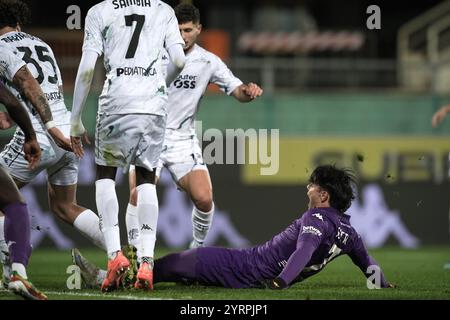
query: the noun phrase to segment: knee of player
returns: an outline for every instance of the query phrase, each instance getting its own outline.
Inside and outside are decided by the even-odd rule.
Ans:
[[[72,224],[73,222],[71,218],[70,219],[71,214],[70,214],[72,205],[73,204],[69,203],[54,201],[50,201],[49,206],[50,206],[50,210],[59,218],[67,223]]]
[[[205,192],[196,196],[193,200],[194,204],[196,208],[203,212],[209,212],[212,208],[213,203],[212,192]]]

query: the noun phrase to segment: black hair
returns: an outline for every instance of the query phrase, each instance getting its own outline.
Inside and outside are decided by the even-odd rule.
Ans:
[[[174,8],[176,17],[177,17],[178,23],[181,24],[192,22],[195,24],[199,24],[200,22],[200,14],[199,9],[194,6],[195,5],[185,3],[181,3]]]
[[[355,188],[356,179],[352,170],[347,168],[341,169],[338,168],[333,165],[323,165],[316,168],[312,173],[309,179],[309,183],[315,184],[329,193],[330,197],[330,206],[343,213],[351,206],[351,202],[355,199],[354,186]]]
[[[16,28],[18,24],[21,25],[28,23],[31,15],[30,11],[27,4],[19,0],[0,0],[0,28],[9,27]]]

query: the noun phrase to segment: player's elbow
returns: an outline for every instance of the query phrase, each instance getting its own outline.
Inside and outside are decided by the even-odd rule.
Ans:
[[[186,56],[183,54],[178,56],[173,59],[173,63],[178,72],[181,72],[181,69],[182,71],[186,63]]]
[[[175,59],[174,64],[178,72],[178,73],[182,71],[186,63],[186,59],[185,56],[182,56]]]

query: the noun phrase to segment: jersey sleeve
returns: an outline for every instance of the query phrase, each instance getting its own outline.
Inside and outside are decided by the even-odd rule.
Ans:
[[[244,83],[241,80],[234,76],[232,72],[225,64],[220,58],[215,56],[214,62],[215,64],[215,70],[211,78],[210,82],[218,85],[221,90],[227,95],[231,95],[235,89]]]
[[[51,47],[49,45],[48,48],[52,57],[54,64],[55,62],[56,75],[58,79],[58,86],[63,86],[62,76],[53,51]]]
[[[180,33],[177,19],[173,10],[174,9],[170,9],[167,21],[166,32],[164,44],[164,46],[166,49],[176,44],[180,44],[184,47],[184,41]]]
[[[289,258],[285,267],[278,277],[287,286],[294,280],[295,280],[310,260],[315,250],[317,249],[324,238],[327,230],[327,222],[315,216],[312,211],[309,211],[302,216],[299,234],[297,241],[296,249]]]
[[[26,65],[24,61],[17,56],[12,50],[4,46],[0,46],[0,77],[12,82],[15,75],[19,69]]]
[[[100,16],[95,8],[91,8],[88,13],[85,20],[85,26],[84,41],[82,51],[92,51],[96,52],[100,57],[103,52],[103,48],[102,27],[102,21]]]
[[[377,270],[379,273],[380,286],[385,289],[388,285],[388,284],[380,267],[376,261],[369,254],[360,236],[359,235],[355,238],[352,250],[348,254],[355,265],[359,267],[366,277],[367,278],[372,277]]]

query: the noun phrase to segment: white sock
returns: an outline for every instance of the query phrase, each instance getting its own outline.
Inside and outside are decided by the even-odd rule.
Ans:
[[[9,261],[9,250],[7,244],[5,240],[4,231],[4,222],[5,218],[6,217],[2,216],[0,218],[0,261],[3,265]]]
[[[102,249],[106,251],[106,247],[104,237],[99,225],[99,217],[91,210],[87,209],[79,214],[74,221],[73,226],[82,234],[90,240],[93,244]]]
[[[102,231],[104,238],[109,259],[114,258],[117,251],[120,251],[120,235],[118,221],[118,217],[119,207],[116,193],[114,180],[108,179],[96,180],[96,201]]]
[[[156,234],[158,215],[159,208],[156,190],[156,186],[152,184],[141,184],[136,188],[138,200],[137,203],[137,211],[139,220],[140,240],[140,244],[142,257],[153,258],[154,256],[154,250],[156,239]]]
[[[25,279],[27,279],[27,275],[26,270],[24,265],[20,263],[12,263],[12,269],[13,273],[14,271],[18,273],[18,275]]]
[[[3,266],[3,276],[9,278],[11,271],[11,265],[9,251],[7,244],[5,240],[4,231],[4,221],[5,217],[4,216],[0,216],[0,262]]]
[[[203,212],[198,209],[194,206],[192,213],[193,238],[197,243],[203,244],[207,235],[209,229],[212,223],[215,206],[213,201],[211,210],[208,212]]]
[[[133,246],[137,248],[138,248],[139,244],[139,238],[140,234],[139,229],[139,220],[137,211],[137,207],[133,205],[130,203],[128,203],[125,219],[126,223],[127,233],[128,243]]]

